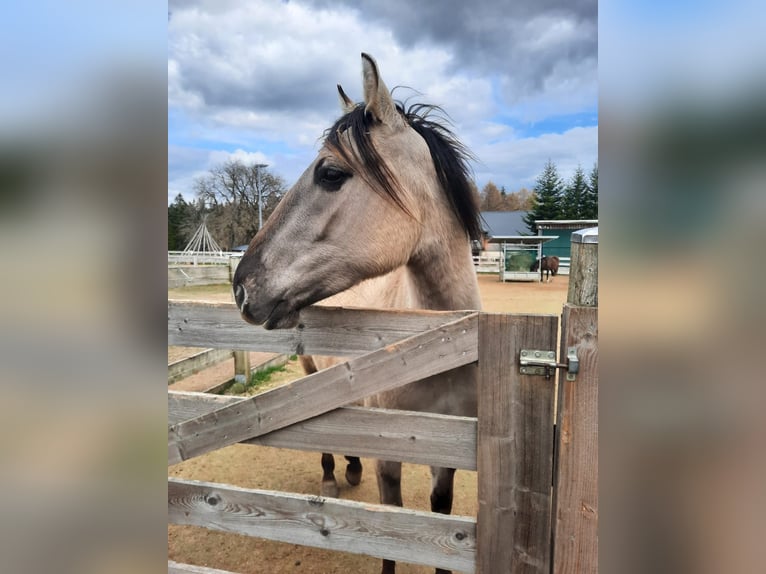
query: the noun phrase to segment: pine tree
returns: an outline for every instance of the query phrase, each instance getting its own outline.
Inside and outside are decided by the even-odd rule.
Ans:
[[[562,199],[562,218],[575,220],[580,219],[584,219],[587,210],[588,190],[585,174],[580,165],[578,166],[564,192]]]
[[[185,247],[184,239],[183,226],[188,215],[189,204],[184,199],[182,195],[178,194],[175,198],[173,203],[168,206],[168,251],[181,250]]]
[[[598,165],[596,162],[589,176],[586,196],[584,204],[583,217],[585,219],[598,219]]]
[[[537,230],[535,220],[551,220],[561,218],[561,198],[563,187],[562,181],[558,174],[555,164],[549,159],[545,164],[543,172],[537,179],[535,184],[531,210],[524,218],[524,222],[527,226],[531,233],[536,234]]]

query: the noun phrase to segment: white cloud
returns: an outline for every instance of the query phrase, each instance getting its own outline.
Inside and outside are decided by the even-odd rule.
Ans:
[[[175,146],[169,146],[168,158],[169,164],[168,200],[171,201],[180,193],[188,200],[194,199],[193,189],[195,180],[207,174],[211,168],[231,160],[238,160],[250,165],[258,163],[266,164],[272,168],[278,163],[274,159],[261,152],[249,152],[240,148],[234,151],[194,149]]]
[[[583,29],[581,25],[571,17],[554,16],[549,14],[542,14],[531,19],[524,25],[520,46],[531,52],[542,52],[554,49],[558,49],[576,40],[580,36],[588,34],[597,34],[593,26]]]
[[[223,151],[210,151],[208,158],[210,167],[229,161],[239,161],[247,165],[262,164],[269,164],[269,158],[264,154],[260,152],[248,152],[242,149],[238,149],[233,152]]]
[[[257,158],[292,184],[315,155],[322,133],[340,114],[335,86],[339,82],[354,101],[362,99],[360,51],[375,56],[388,87],[407,86],[424,95],[401,90],[396,97],[441,105],[452,120],[455,131],[484,162],[476,170],[480,182],[485,176],[508,186],[537,175],[549,156],[563,169],[577,158],[587,167],[597,155],[594,127],[589,137],[578,137],[575,129],[555,137],[518,139],[518,134],[502,121],[537,122],[552,115],[560,116],[594,110],[597,94],[594,56],[584,46],[582,34],[596,34],[592,21],[567,12],[569,5],[562,0],[563,11],[529,5],[527,19],[517,21],[513,39],[497,30],[500,20],[492,20],[493,8],[486,3],[477,19],[454,28],[448,15],[438,15],[447,36],[438,36],[436,26],[419,40],[405,42],[402,37],[417,31],[417,22],[400,20],[391,14],[381,19],[378,8],[364,2],[348,7],[336,2],[278,1],[243,2],[202,0],[171,5],[172,17],[169,23],[168,104],[177,113],[181,145],[219,147],[191,166],[181,164],[169,174],[169,188],[181,189],[218,159],[233,156],[222,150],[235,148],[242,158]],[[487,56],[485,64],[464,52],[472,34],[481,34],[485,28],[492,41],[476,36],[476,47]],[[428,11],[420,6],[410,17],[423,17]],[[475,13],[455,4],[465,19]]]
[[[477,181],[480,187],[490,179],[499,185],[509,185],[509,182],[515,182],[517,187],[524,186],[531,188],[538,175],[542,172],[545,162],[550,158],[556,165],[560,176],[566,179],[570,177],[579,164],[588,173],[598,158],[598,127],[577,127],[560,134],[546,134],[536,137],[516,139],[476,145],[473,150],[483,164],[475,166]],[[516,191],[513,186],[507,191]]]

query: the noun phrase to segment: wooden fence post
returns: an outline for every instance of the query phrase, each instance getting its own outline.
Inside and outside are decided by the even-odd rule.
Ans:
[[[531,573],[549,574],[551,553],[550,519],[551,505],[551,481],[553,469],[553,414],[554,378],[520,374],[519,358],[521,349],[555,350],[557,331],[557,316],[533,316],[483,314],[479,316],[478,434],[477,447],[478,486],[479,505],[477,523],[477,574]]]
[[[598,308],[598,228],[585,229],[572,233],[571,246],[570,274],[567,301],[569,305]]]
[[[235,373],[234,377],[235,383],[241,383],[246,385],[249,379],[251,371],[250,366],[249,351],[234,350],[233,352],[235,367]]]
[[[562,336],[560,356],[566,357],[568,347],[575,347],[579,363],[579,372],[574,380],[568,380],[565,371],[559,374],[555,473],[554,477],[553,530],[553,574],[592,574],[598,571],[598,369],[598,284],[598,228],[573,232],[568,302],[564,306],[562,317]]]

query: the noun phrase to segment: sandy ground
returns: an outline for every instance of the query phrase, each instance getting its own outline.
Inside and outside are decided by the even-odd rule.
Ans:
[[[381,560],[364,556],[318,549],[217,532],[195,527],[168,525],[168,555],[171,560],[241,573],[378,574]],[[234,445],[182,463],[169,468],[169,476],[226,483],[248,488],[277,490],[318,495],[321,472],[320,454],[246,445]],[[558,276],[550,283],[499,282],[496,276],[486,275],[479,278],[484,311],[495,312],[560,315],[567,294],[568,276]],[[402,483],[403,499],[406,507],[429,511],[430,473],[426,466],[404,463]],[[356,487],[348,487],[343,476],[345,459],[336,456],[336,474],[343,499],[371,502],[379,501],[372,460],[361,459],[365,469],[362,483]],[[453,514],[476,517],[477,509],[477,481],[475,472],[458,471],[456,475]],[[178,289],[169,291],[168,298],[216,301],[232,301],[228,287],[212,286],[199,289]],[[300,368],[292,362],[286,371],[270,382],[269,387],[286,382],[300,375]],[[433,568],[397,563],[398,574],[418,574],[433,573]],[[183,357],[184,349],[169,348],[169,360]]]

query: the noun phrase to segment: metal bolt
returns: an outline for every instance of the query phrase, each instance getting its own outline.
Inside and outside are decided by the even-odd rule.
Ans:
[[[542,354],[538,351],[535,352],[535,357],[540,357],[541,355]]]
[[[548,357],[552,359],[555,358],[555,352],[548,352]]]
[[[521,355],[524,356],[528,355],[527,354],[527,351],[521,351]]]

